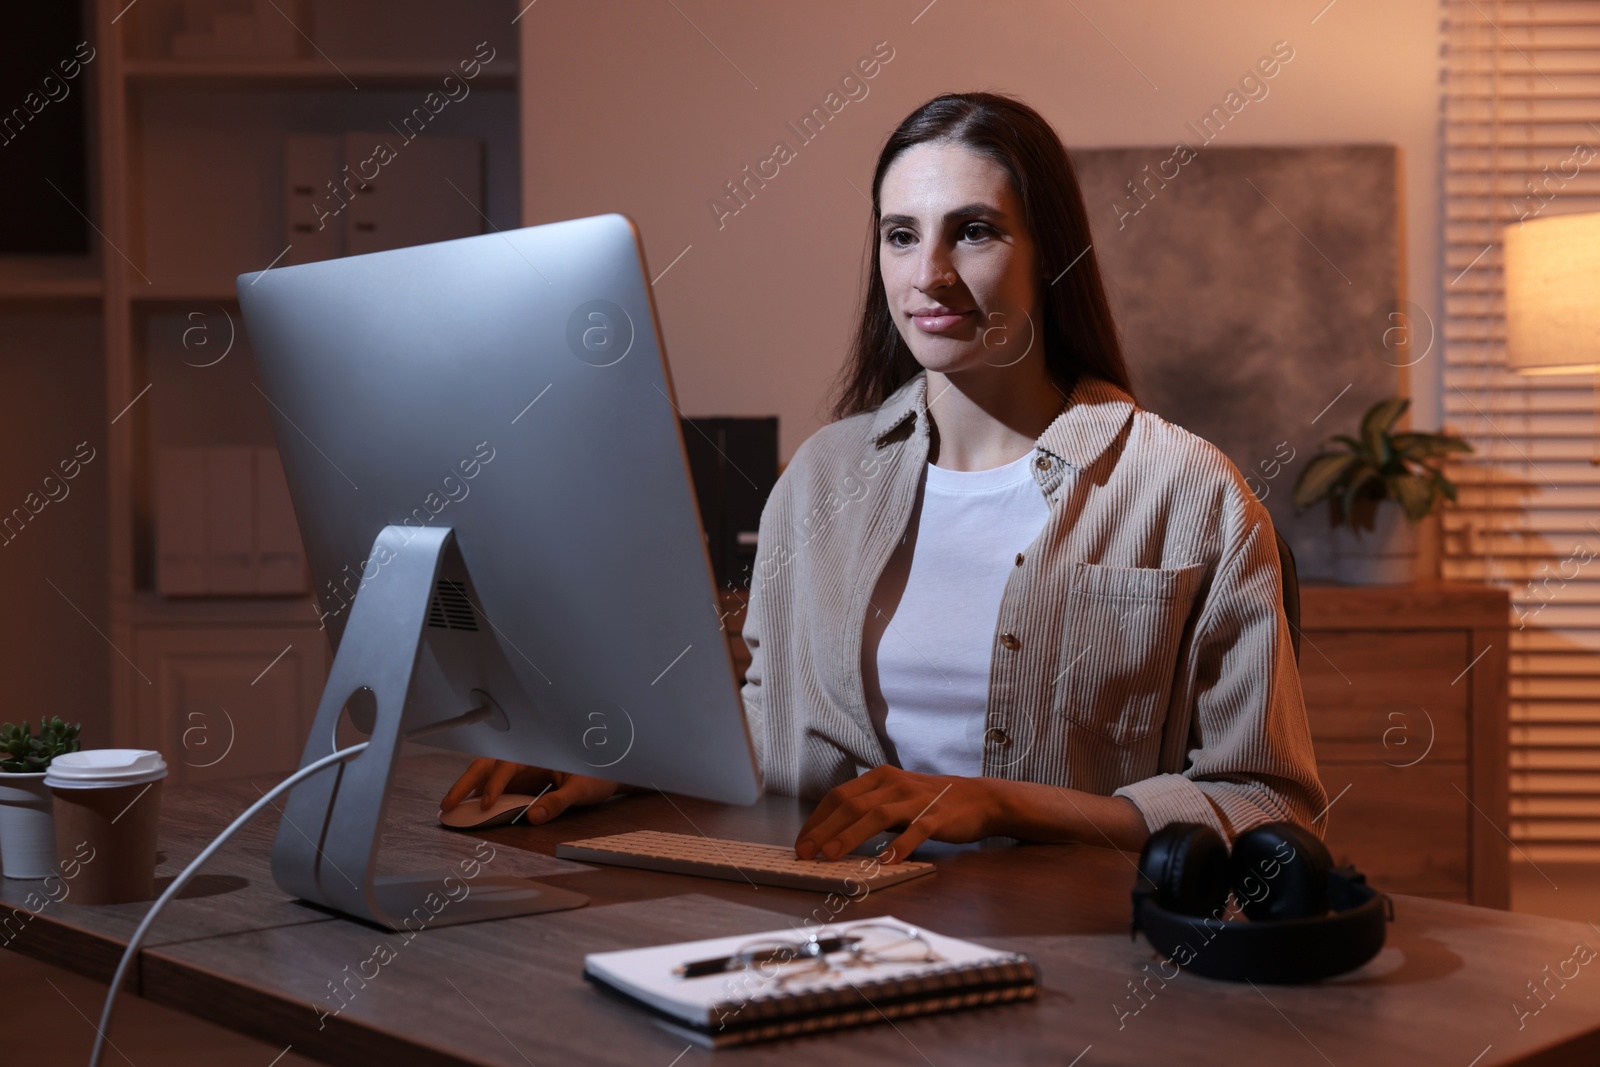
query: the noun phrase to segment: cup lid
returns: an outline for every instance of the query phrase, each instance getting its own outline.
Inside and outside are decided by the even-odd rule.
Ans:
[[[167,767],[160,753],[153,750],[125,749],[92,749],[62,754],[53,758],[46,770],[45,785],[57,788],[91,788],[137,784],[158,780],[166,775]]]

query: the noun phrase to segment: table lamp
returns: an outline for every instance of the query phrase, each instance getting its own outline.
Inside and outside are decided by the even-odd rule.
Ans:
[[[1502,233],[1507,365],[1515,374],[1530,375],[1595,374],[1596,452],[1590,463],[1600,465],[1600,212],[1547,217],[1506,227]]]

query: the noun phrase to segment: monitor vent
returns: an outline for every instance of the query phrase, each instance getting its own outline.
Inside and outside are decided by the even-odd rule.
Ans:
[[[428,612],[428,625],[440,628],[473,631],[478,631],[474,611],[466,592],[465,583],[441,578],[437,583]]]

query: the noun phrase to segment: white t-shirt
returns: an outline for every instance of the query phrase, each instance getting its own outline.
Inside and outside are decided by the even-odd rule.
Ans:
[[[887,562],[868,607],[862,645],[862,675],[869,714],[889,760],[910,772],[980,776],[990,667],[1000,602],[1016,556],[1038,537],[1050,510],[1029,469],[1036,456],[1031,451],[1015,461],[987,471],[961,472],[929,464],[904,537]]]

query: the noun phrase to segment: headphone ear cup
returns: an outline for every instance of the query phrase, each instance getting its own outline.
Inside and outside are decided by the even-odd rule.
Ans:
[[[1322,916],[1329,911],[1328,877],[1334,865],[1326,847],[1314,833],[1292,822],[1274,822],[1253,828],[1236,839],[1229,862],[1229,882],[1240,908],[1251,921],[1268,921]]]
[[[1138,871],[1150,886],[1156,903],[1166,910],[1189,916],[1214,915],[1225,903],[1229,886],[1228,850],[1219,835],[1204,825],[1192,823],[1173,823],[1162,827],[1150,836],[1141,852]]]

